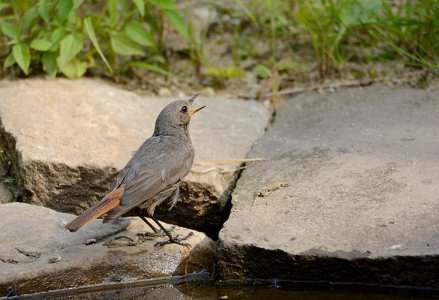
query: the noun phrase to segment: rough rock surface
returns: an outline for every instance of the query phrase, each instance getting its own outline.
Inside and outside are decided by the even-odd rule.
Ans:
[[[51,208],[63,212],[79,214],[103,196],[119,171],[130,158],[128,153],[135,150],[152,134],[156,117],[165,104],[178,99],[146,98],[98,80],[87,79],[73,80],[58,79],[54,80],[30,79],[15,81],[0,81],[0,144],[12,163],[12,172],[17,178],[18,187],[22,194],[23,201]],[[206,99],[201,95],[195,104],[209,106],[192,119],[191,134],[196,153],[195,162],[217,160],[239,159],[245,157],[254,141],[263,134],[270,115],[263,106],[255,102],[220,99]],[[222,213],[235,180],[235,172],[220,172],[223,167],[227,171],[236,169],[240,163],[222,166],[195,166],[192,173],[186,177],[179,202],[170,214],[165,207],[157,215],[160,219],[206,232],[214,231],[221,223]]]
[[[7,203],[12,202],[14,198],[13,195],[5,185],[1,182],[0,183],[0,204],[3,203]]]
[[[2,220],[2,229],[0,233],[0,296],[5,296],[12,286],[19,294],[32,293],[78,286],[97,284],[107,282],[126,282],[151,278],[180,275],[207,270],[212,272],[215,258],[214,244],[205,234],[193,231],[193,235],[186,240],[193,248],[173,244],[155,247],[156,241],[167,240],[166,236],[145,235],[141,238],[136,233],[153,233],[138,217],[120,219],[114,224],[102,224],[102,220],[96,220],[74,234],[61,228],[63,224],[73,219],[73,215],[60,213],[44,207],[20,203],[1,204],[0,213],[0,220]],[[190,230],[177,227],[172,234],[186,235]]]
[[[231,214],[219,235],[219,273],[224,278],[254,277],[259,278],[282,278],[304,280],[350,281],[439,287],[439,90],[429,91],[404,88],[388,88],[378,84],[367,88],[348,89],[325,95],[303,94],[280,105],[273,125],[256,143],[249,156],[266,157],[267,161],[255,164],[244,170],[233,193]]]

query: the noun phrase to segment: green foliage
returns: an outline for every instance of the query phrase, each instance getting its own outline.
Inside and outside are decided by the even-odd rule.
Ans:
[[[369,22],[371,18],[381,7],[381,0],[340,0],[335,3],[331,0],[313,1],[299,0],[299,8],[295,15],[298,21],[303,27],[311,39],[312,44],[319,67],[319,74],[323,77],[327,74],[332,65],[336,68],[342,66],[347,58],[345,54],[343,43],[348,33],[352,33],[359,27]]]
[[[312,68],[302,66],[316,64],[321,77],[341,70],[347,61],[383,59],[390,61],[399,61],[439,73],[439,0],[404,0],[398,1],[368,0],[234,0],[234,7],[224,11],[232,21],[233,27],[229,27],[231,38],[225,40],[233,60],[234,67],[214,66],[202,74],[219,79],[232,78],[244,74],[239,68],[242,61],[250,59],[255,63],[254,71],[261,80],[281,80],[285,74],[300,73],[305,74]],[[19,68],[26,74],[43,71],[52,77],[62,74],[70,78],[80,77],[89,70],[99,73],[119,74],[134,66],[168,76],[180,77],[170,73],[163,43],[164,37],[170,26],[183,38],[187,46],[184,51],[190,59],[197,75],[201,73],[201,67],[209,67],[204,51],[209,28],[204,28],[197,33],[192,23],[193,16],[187,0],[181,1],[182,12],[178,8],[173,0],[111,0],[107,1],[61,0],[24,0],[14,1],[0,0],[0,56],[3,68]],[[216,6],[216,1],[212,0],[206,4],[211,12],[224,4]],[[361,52],[366,47],[368,55]],[[291,50],[286,56],[285,49]]]
[[[293,5],[293,1],[273,0],[249,0],[249,7],[246,7],[241,0],[235,0],[236,4],[243,10],[244,15],[250,19],[250,22],[254,28],[258,37],[264,39],[269,39],[271,54],[271,60],[274,62],[276,55],[276,40],[285,36],[285,29],[288,25],[288,16],[291,12],[291,8]]]
[[[30,64],[30,57],[29,48],[26,44],[22,43],[18,43],[20,44],[15,44],[12,48],[12,54],[15,61],[26,74],[28,73],[28,69]]]
[[[255,66],[254,70],[259,77],[264,79],[270,77],[272,77],[272,73],[270,69],[263,65],[260,64]]]
[[[405,0],[402,5],[395,7],[386,1],[383,1],[383,11],[377,15],[375,23],[367,28],[372,37],[376,38],[384,42],[400,55],[408,59],[408,64],[425,67],[439,74],[439,1],[435,0],[413,1]]]
[[[229,66],[227,67],[212,67],[207,70],[204,74],[208,76],[224,79],[227,79],[239,77],[245,75],[245,72],[233,66]]]
[[[270,39],[271,59],[262,62],[280,71],[276,62],[280,59],[275,47],[282,43],[289,45],[297,44],[297,40],[309,41],[314,52],[314,56],[321,77],[327,76],[330,71],[340,69],[345,63],[354,57],[358,58],[354,50],[363,47],[372,47],[374,52],[384,50],[390,60],[396,55],[389,55],[389,48],[395,53],[407,58],[410,64],[422,66],[437,72],[438,68],[439,36],[439,0],[405,0],[397,2],[381,0],[317,0],[313,1],[305,0],[291,0],[287,1],[279,0],[251,0],[244,2],[240,0],[234,0],[240,10],[243,21],[237,28],[232,41],[232,52],[235,63],[239,65],[239,59],[244,59],[249,55],[244,55],[252,46],[249,42],[253,36],[257,39]],[[255,70],[260,77],[265,77],[267,73],[258,66]],[[293,48],[292,58],[300,60]],[[248,33],[249,25],[252,29],[252,33]],[[307,48],[306,43],[301,46]],[[380,41],[384,42],[385,48]]]
[[[204,43],[206,39],[207,35],[207,28],[203,29],[199,34],[195,33],[192,22],[192,16],[191,11],[188,6],[187,0],[185,0],[185,7],[186,7],[185,11],[189,21],[188,21],[186,41],[187,41],[189,48],[189,56],[194,66],[197,75],[201,74],[200,73],[201,65],[207,65],[206,59],[203,52],[204,48]],[[213,0],[210,5],[209,10],[209,16],[206,24],[210,24],[212,13],[216,0]]]
[[[162,56],[161,44],[165,22],[169,22],[179,34],[189,41],[191,40],[188,27],[172,0],[113,0],[107,1],[103,9],[83,0],[28,0],[12,1],[0,0],[0,29],[3,36],[0,40],[0,46],[6,47],[7,54],[2,67],[7,68],[16,64],[27,75],[31,66],[38,70],[38,65],[49,75],[53,77],[60,73],[70,78],[76,78],[82,76],[89,68],[100,68],[111,73],[118,73],[130,66],[127,62],[141,62],[145,65],[152,66],[148,69],[168,75],[166,61]]]
[[[224,88],[225,84],[225,80],[240,77],[246,74],[246,72],[237,68],[238,67],[232,66],[228,66],[226,67],[209,67],[204,73],[205,76],[209,76],[212,80],[211,79],[210,85],[214,87],[219,89]]]

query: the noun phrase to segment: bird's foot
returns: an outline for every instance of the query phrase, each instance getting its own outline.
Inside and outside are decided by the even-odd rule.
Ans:
[[[193,232],[189,232],[187,235],[181,238],[178,237],[178,235],[175,237],[173,237],[166,241],[158,242],[154,245],[157,246],[162,246],[164,245],[173,243],[185,246],[191,247],[191,245],[187,243],[181,241],[187,240],[186,239],[193,235]]]
[[[154,233],[158,235],[166,234],[166,232],[165,232],[161,229],[156,229]],[[176,225],[172,225],[169,229],[166,230],[170,233],[172,233],[174,231],[177,226]]]

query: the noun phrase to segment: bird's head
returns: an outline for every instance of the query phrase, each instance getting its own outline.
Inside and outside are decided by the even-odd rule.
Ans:
[[[167,105],[160,113],[156,121],[154,135],[168,135],[179,134],[182,128],[188,135],[188,129],[192,115],[205,107],[193,108],[192,105],[198,94],[196,94],[188,100],[181,100],[173,102]]]

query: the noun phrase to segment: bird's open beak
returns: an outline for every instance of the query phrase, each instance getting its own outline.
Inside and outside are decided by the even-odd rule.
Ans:
[[[199,108],[191,108],[190,110],[190,114],[191,116],[202,109],[206,107],[207,106],[203,106]]]

